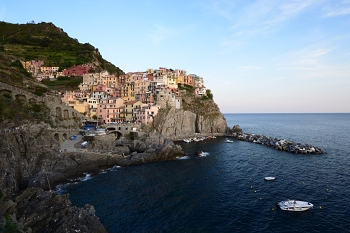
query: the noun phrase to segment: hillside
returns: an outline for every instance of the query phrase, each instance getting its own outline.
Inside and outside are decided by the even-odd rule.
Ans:
[[[96,48],[88,43],[81,44],[77,39],[70,38],[67,33],[60,28],[51,23],[42,22],[37,24],[33,23],[21,24],[13,24],[5,22],[0,22],[0,30],[1,34],[0,43],[0,52],[3,52],[16,58],[23,61],[36,60],[43,60],[45,66],[59,66],[61,70],[75,65],[88,64],[92,65],[96,72],[103,70],[107,70],[110,74],[114,74],[118,76],[124,72],[122,70],[111,63],[103,59],[97,48]]]

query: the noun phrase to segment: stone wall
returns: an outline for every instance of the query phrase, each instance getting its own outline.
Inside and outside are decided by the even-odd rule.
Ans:
[[[19,99],[26,102],[32,103],[43,104],[47,106],[49,110],[49,114],[53,123],[54,122],[57,126],[67,127],[70,126],[76,126],[77,122],[81,122],[85,117],[84,115],[78,112],[61,101],[60,96],[48,95],[38,96],[30,92],[20,88],[13,86],[0,82],[0,94],[2,95],[7,94],[11,95],[13,99]]]

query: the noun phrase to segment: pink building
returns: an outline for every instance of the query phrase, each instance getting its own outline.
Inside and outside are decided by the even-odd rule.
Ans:
[[[185,76],[184,79],[184,84],[189,85],[195,87],[195,79],[194,75],[190,75],[192,74]]]
[[[83,76],[84,74],[88,74],[91,67],[87,65],[77,65],[79,66],[74,66],[68,69],[63,70],[63,75],[66,76]]]
[[[146,124],[146,125],[152,122],[154,118],[157,114],[161,106],[148,104],[144,104],[140,107],[142,108],[136,112],[136,118],[139,123]]]
[[[125,107],[124,106],[124,102],[122,98],[108,98],[100,101],[102,102],[98,104],[97,112],[98,114],[98,120],[103,123],[119,122],[123,122],[124,120],[124,111]]]

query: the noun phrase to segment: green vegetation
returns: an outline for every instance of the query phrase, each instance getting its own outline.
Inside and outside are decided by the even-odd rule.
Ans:
[[[193,94],[194,92],[194,87],[186,84],[181,85],[183,84],[178,84],[178,89],[181,90],[186,90],[186,92],[190,93],[188,94]]]
[[[27,81],[33,80],[33,79],[29,73],[24,69],[18,58],[8,55],[2,52],[0,52],[0,81],[11,85],[15,85],[17,86],[22,85],[24,80],[29,80]]]
[[[18,229],[18,228],[17,224],[13,223],[10,215],[6,214],[4,216],[6,220],[6,224],[4,228],[4,233],[16,233]]]
[[[58,77],[57,80],[53,81],[51,81],[47,79],[42,80],[42,83],[46,85],[51,89],[56,90],[69,90],[74,91],[72,90],[77,90],[81,82],[82,84],[83,78],[80,76],[74,76],[70,77],[62,76],[63,77]]]
[[[207,89],[206,91],[206,95],[204,96],[202,96],[202,100],[209,100],[207,99],[213,100],[213,94],[212,94],[210,89]]]
[[[17,60],[11,63],[10,66],[16,69],[22,73],[27,77],[31,77],[31,74],[28,72],[27,71],[23,66],[21,62],[21,60],[20,62],[17,58]]]
[[[206,96],[207,94],[208,98],[212,100],[213,98],[213,94],[212,94],[210,89],[207,89],[206,92]]]
[[[49,117],[49,113],[48,109],[45,105],[33,103],[26,103],[21,100],[14,100],[9,94],[0,95],[0,124],[6,120],[10,120],[16,123],[19,123],[25,119],[38,122],[45,121],[43,122],[48,122]]]
[[[78,40],[70,37],[62,29],[57,27],[52,23],[47,23],[43,22],[36,24],[32,22],[25,24],[13,24],[4,22],[0,22],[0,40],[1,44],[0,51],[5,51],[6,54],[14,56],[23,61],[38,60],[44,60],[44,66],[57,66],[63,69],[71,67],[75,65],[98,63],[96,70],[97,71],[105,69],[112,74],[119,75],[123,74],[123,71],[111,63],[102,58],[97,48],[96,48],[88,43],[81,44]]]

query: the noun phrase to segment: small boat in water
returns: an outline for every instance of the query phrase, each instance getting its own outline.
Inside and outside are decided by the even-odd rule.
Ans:
[[[233,141],[226,138],[225,142],[228,143],[232,143]]]
[[[277,203],[276,205],[282,210],[289,211],[293,211],[298,212],[307,210],[313,207],[313,204],[309,202],[294,200],[285,200],[287,201],[282,201]]]
[[[275,177],[266,177],[264,178],[266,181],[270,181],[275,180]]]

